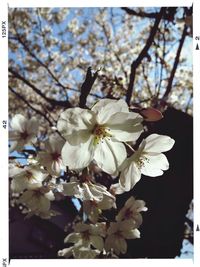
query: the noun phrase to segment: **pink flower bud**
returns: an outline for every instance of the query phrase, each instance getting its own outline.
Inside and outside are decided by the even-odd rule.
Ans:
[[[144,118],[145,121],[149,121],[152,122],[157,121],[163,118],[163,117],[162,113],[158,110],[154,108],[148,107],[150,108],[145,108],[140,111],[140,113]]]

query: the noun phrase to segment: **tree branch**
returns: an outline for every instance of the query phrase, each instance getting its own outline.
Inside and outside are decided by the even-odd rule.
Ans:
[[[136,11],[127,7],[122,7],[121,9],[125,11],[127,14],[139,17],[144,18],[156,19],[158,17],[159,13],[160,12],[148,12],[140,11],[136,12]],[[174,20],[174,16],[176,12],[177,7],[168,7],[167,9],[166,7],[166,12],[163,16],[162,19],[169,20],[167,21],[172,21]]]
[[[169,78],[167,87],[165,92],[162,98],[163,100],[167,100],[166,99],[168,96],[172,88],[172,85],[175,74],[179,61],[181,52],[184,42],[185,38],[187,34],[187,27],[185,24],[183,31],[182,36],[179,43],[179,47],[178,47],[176,56],[172,70]]]
[[[27,80],[17,72],[13,69],[10,66],[9,68],[9,72],[13,74],[15,78],[19,79],[20,80],[30,87],[33,91],[39,95],[45,100],[53,106],[59,106],[67,108],[71,107],[71,103],[68,101],[59,101],[46,97],[45,94],[40,91],[37,87]]]
[[[53,73],[44,62],[41,61],[31,50],[27,45],[22,39],[17,31],[16,27],[15,26],[14,24],[15,33],[16,31],[17,38],[19,42],[30,55],[32,57],[43,67],[45,68],[50,75],[56,82],[58,85],[64,89],[65,88],[64,86]]]
[[[84,108],[86,103],[87,98],[97,77],[98,75],[99,70],[98,70],[93,74],[92,75],[91,67],[89,67],[87,71],[86,77],[84,82],[83,83],[81,87],[81,92],[80,96],[79,105],[81,108]]]
[[[34,111],[40,115],[46,119],[44,120],[47,120],[50,126],[53,126],[53,124],[46,115],[39,110],[32,106],[23,96],[18,93],[10,86],[9,87],[10,91],[14,94],[28,106]]]
[[[157,15],[154,25],[151,30],[149,37],[147,40],[145,45],[141,52],[136,60],[132,62],[131,67],[131,71],[129,79],[129,84],[126,96],[126,101],[128,105],[130,105],[131,95],[132,97],[134,83],[135,79],[136,70],[142,61],[147,55],[147,53],[154,40],[158,27],[159,24],[166,10],[166,8],[161,8],[159,13]]]

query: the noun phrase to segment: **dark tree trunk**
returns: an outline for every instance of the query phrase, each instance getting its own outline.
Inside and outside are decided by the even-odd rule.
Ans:
[[[141,231],[141,239],[128,241],[128,251],[124,258],[173,258],[179,254],[181,249],[184,232],[184,228],[185,216],[188,210],[191,201],[193,197],[193,121],[192,117],[182,112],[172,108],[169,108],[164,114],[164,118],[159,122],[149,125],[150,132],[164,135],[168,135],[175,140],[175,144],[172,150],[166,153],[170,166],[169,170],[165,172],[163,176],[153,178],[143,176],[141,180],[137,183],[133,190],[124,196],[122,194],[118,199],[118,206],[123,205],[124,202],[131,194],[138,199],[144,199],[149,210],[143,214],[143,223],[140,229]]]

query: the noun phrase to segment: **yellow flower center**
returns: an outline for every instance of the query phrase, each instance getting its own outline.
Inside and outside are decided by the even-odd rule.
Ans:
[[[111,132],[110,134],[110,129],[102,125],[95,125],[95,126],[92,133],[94,134],[94,145],[95,145],[99,144],[100,140],[102,143],[104,138],[105,140],[106,136],[107,138],[112,137]]]
[[[137,163],[139,169],[140,169],[145,166],[146,163],[149,163],[149,159],[143,155],[141,155],[138,159],[136,163]]]

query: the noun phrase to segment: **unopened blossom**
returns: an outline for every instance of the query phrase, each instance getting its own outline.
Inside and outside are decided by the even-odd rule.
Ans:
[[[11,128],[11,131],[9,131],[9,140],[12,142],[11,145],[10,151],[15,151],[13,150],[20,151],[21,151],[25,145],[29,144],[32,140],[33,142],[35,138],[36,137],[39,125],[39,124],[38,120],[34,117],[33,117],[30,119],[25,118],[24,116],[20,114],[16,114],[12,119],[10,124]]]
[[[135,153],[123,163],[119,181],[121,186],[123,187],[126,192],[133,188],[136,183],[140,180],[142,174],[152,177],[156,177],[162,175],[164,171],[168,169],[169,165],[168,161],[166,157],[162,152],[166,152],[172,148],[175,142],[173,139],[164,135],[152,134],[142,141],[137,151],[133,152]]]
[[[126,239],[133,239],[140,238],[140,234],[139,230],[135,228],[135,225],[133,221],[131,220],[123,220],[125,221],[111,222],[109,227],[107,231],[107,237],[105,241],[105,248],[108,253],[111,250],[113,250],[118,256],[120,253],[125,254],[127,250],[127,244]]]
[[[42,166],[46,167],[47,171],[52,175],[58,176],[62,173],[60,172],[65,169],[65,165],[64,167],[61,156],[61,152],[62,148],[65,143],[65,141],[58,135],[51,135],[48,140],[45,141],[45,147],[44,151],[39,152],[38,155],[38,160]]]
[[[26,206],[30,211],[30,212],[35,214],[36,215],[45,213],[50,210],[50,209],[51,204],[49,203],[55,199],[54,195],[52,191],[45,188],[39,188],[32,190],[28,190],[24,192],[23,193],[21,197],[19,198],[18,203],[20,203]]]
[[[81,182],[75,179],[67,183],[63,183],[63,194],[67,196],[74,196],[82,200],[83,201],[92,200],[90,201],[101,202],[106,197],[110,198],[111,203],[115,198],[114,198],[112,194],[108,191],[106,187],[100,184],[95,184],[90,181],[86,182]]]
[[[65,243],[78,243],[83,247],[90,248],[91,245],[97,249],[101,251],[103,250],[104,246],[104,242],[103,237],[105,237],[106,232],[106,228],[105,223],[88,224],[82,223],[77,223],[74,227],[74,232],[69,234],[64,240]]]
[[[126,202],[123,208],[121,209],[116,217],[116,220],[119,221],[129,220],[133,220],[136,228],[138,228],[142,223],[142,216],[140,212],[143,211],[147,211],[147,209],[145,206],[145,202],[142,200],[135,200],[135,199],[132,195]]]
[[[110,174],[114,174],[125,159],[127,155],[125,146],[124,146],[123,142],[130,141],[135,142],[140,135],[143,129],[141,122],[142,118],[138,113],[130,112],[128,106],[124,100],[119,100],[103,99],[96,103],[90,110],[82,109],[78,107],[68,109],[62,113],[58,121],[57,128],[66,140],[66,142],[62,150],[63,163],[71,169],[82,169],[88,166],[91,161],[95,160],[98,166],[104,171]]]
[[[145,108],[141,110],[140,109],[140,114],[143,116],[145,121],[147,121],[152,122],[161,120],[163,117],[162,113],[158,110],[154,108],[148,107],[150,108]]]
[[[9,177],[13,178],[11,184],[11,189],[15,192],[21,192],[25,189],[31,189],[38,188],[42,186],[42,183],[48,175],[48,173],[41,169],[39,166],[35,165],[31,166],[31,165],[23,167],[20,167],[16,165],[11,165],[9,171]]]

